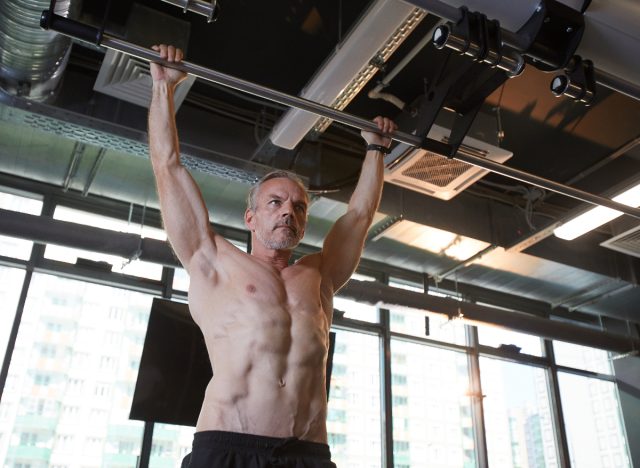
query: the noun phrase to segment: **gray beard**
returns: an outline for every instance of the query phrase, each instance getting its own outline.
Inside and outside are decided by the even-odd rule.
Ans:
[[[260,231],[256,230],[255,233],[257,238],[263,245],[269,249],[274,250],[290,250],[294,248],[299,244],[300,240],[295,236],[290,237],[283,239],[279,241],[271,239],[265,239]]]

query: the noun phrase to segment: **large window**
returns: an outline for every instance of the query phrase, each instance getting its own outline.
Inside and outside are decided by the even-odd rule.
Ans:
[[[606,351],[559,341],[553,341],[556,364],[560,365],[589,371],[604,374],[613,374],[610,358],[610,353]]]
[[[377,307],[365,303],[361,303],[348,299],[335,296],[333,302],[333,308],[345,313],[344,317],[356,320],[376,323],[379,322],[379,312]],[[354,273],[351,278],[360,281],[376,281],[373,277],[360,274]]]
[[[572,468],[588,468],[592,467],[613,468],[624,468],[631,467],[619,405],[615,383],[561,372],[559,376],[560,392],[569,448],[570,459]]]
[[[332,454],[332,459],[339,467],[354,467],[371,468],[380,467],[382,458],[381,445],[382,440],[379,359],[379,337],[359,333],[337,330],[327,418],[328,440]]]
[[[16,211],[28,214],[35,215],[40,214],[42,207],[42,201],[36,199],[0,191],[0,209]],[[0,255],[10,257],[26,260],[30,257],[32,245],[31,241],[4,236],[0,236]]]
[[[480,371],[484,405],[485,426],[489,465],[502,468],[537,467],[559,467],[551,415],[546,370],[491,358],[480,357]]]
[[[476,459],[471,404],[468,392],[469,387],[467,357],[462,353],[392,339],[391,348],[393,435],[394,465],[416,468],[468,468],[476,466]]]
[[[150,461],[149,468],[170,468],[179,467],[183,458],[191,451],[195,428],[188,426],[181,426],[157,423],[154,426]]]
[[[463,345],[466,343],[465,324],[461,321],[454,317],[447,317],[446,315],[416,310],[410,310],[390,309],[390,330],[393,332]],[[424,288],[395,281],[390,281],[390,285],[394,287],[422,293]]]
[[[334,297],[333,302],[333,307],[339,311],[344,313],[344,317],[357,320],[371,322],[378,322],[378,311],[377,307],[363,303],[358,303],[349,299],[338,297]]]
[[[151,303],[151,296],[42,274],[34,274],[28,296],[0,407],[0,466],[29,466],[33,468],[53,466],[89,466],[134,467],[140,452],[143,424],[128,419]]]
[[[24,270],[8,267],[0,266],[0,303],[2,306],[0,309],[0,361],[4,358],[10,330],[11,331],[24,278]]]
[[[508,330],[492,326],[477,326],[479,343],[483,345],[487,345],[501,350],[507,352],[528,354],[542,357],[543,353],[542,340],[538,337]]]
[[[173,288],[174,290],[187,292],[189,290],[190,282],[190,278],[188,272],[183,268],[176,268],[174,271]]]

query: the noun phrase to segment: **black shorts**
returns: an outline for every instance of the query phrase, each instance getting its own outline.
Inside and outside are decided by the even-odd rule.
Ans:
[[[325,444],[300,440],[294,437],[288,438],[278,438],[220,431],[205,431],[195,433],[192,452],[183,459],[181,468],[268,468],[272,467],[305,468],[336,468],[335,464],[331,462],[329,446]]]

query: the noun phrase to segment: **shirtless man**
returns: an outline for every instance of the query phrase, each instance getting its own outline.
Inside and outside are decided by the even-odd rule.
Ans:
[[[368,147],[360,178],[346,212],[334,225],[325,240],[321,252],[309,255],[290,265],[292,250],[303,237],[307,220],[308,196],[299,180],[282,172],[267,175],[251,190],[244,221],[252,236],[252,254],[245,254],[212,230],[201,193],[188,171],[181,165],[173,105],[173,89],[186,76],[182,72],[152,63],[153,93],[149,116],[150,151],[166,233],[180,261],[190,275],[189,301],[191,314],[203,333],[215,375],[208,385],[197,424],[192,453],[185,458],[182,467],[333,467],[327,442],[325,372],[334,295],[349,279],[359,263],[365,237],[379,204],[383,182],[383,153],[391,139],[371,132],[362,132]],[[162,45],[153,47],[168,62],[181,62],[182,52],[174,47]],[[379,117],[374,120],[382,133],[391,134],[397,127],[388,119]]]

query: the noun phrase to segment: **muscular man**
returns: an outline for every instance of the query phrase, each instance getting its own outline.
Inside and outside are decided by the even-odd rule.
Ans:
[[[349,279],[359,263],[365,237],[379,203],[383,182],[383,153],[378,149],[368,149],[358,183],[345,213],[334,225],[325,239],[321,252],[309,255],[290,265],[292,250],[303,237],[307,220],[308,198],[304,187],[296,177],[280,171],[267,175],[250,191],[244,221],[252,236],[252,251],[247,255],[212,230],[203,198],[189,172],[181,165],[174,117],[173,94],[175,87],[185,76],[182,72],[152,63],[153,93],[149,116],[150,152],[166,231],[178,258],[190,275],[189,301],[191,314],[203,333],[215,376],[208,385],[197,424],[192,453],[183,460],[183,467],[264,467],[268,466],[333,467],[327,442],[325,372],[334,295]],[[181,62],[182,52],[173,46],[154,46],[168,62]],[[362,132],[366,143],[388,147],[391,139],[370,132]],[[388,119],[379,117],[374,120],[382,133],[392,133],[397,127]]]

